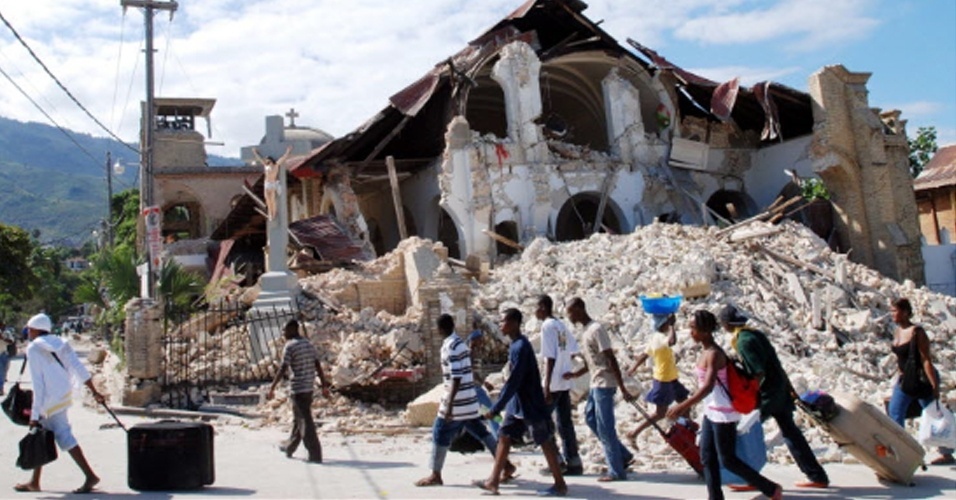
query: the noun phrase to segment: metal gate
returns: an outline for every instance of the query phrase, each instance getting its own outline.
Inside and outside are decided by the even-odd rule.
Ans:
[[[269,381],[274,377],[279,366],[283,343],[282,330],[286,322],[297,317],[297,313],[287,308],[259,308],[252,310],[237,307],[212,307],[203,311],[188,313],[170,309],[165,312],[163,350],[162,402],[169,407],[195,410],[208,401],[210,392],[223,391]]]

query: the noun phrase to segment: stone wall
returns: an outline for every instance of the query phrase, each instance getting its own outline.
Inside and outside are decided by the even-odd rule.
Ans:
[[[813,103],[814,137],[810,155],[814,169],[823,179],[830,191],[836,215],[836,229],[843,243],[852,249],[850,259],[872,267],[893,278],[923,283],[923,262],[921,257],[917,208],[908,171],[907,149],[904,125],[892,112],[883,116],[869,106],[866,86],[870,73],[852,73],[842,66],[828,66],[811,76],[809,84]]]

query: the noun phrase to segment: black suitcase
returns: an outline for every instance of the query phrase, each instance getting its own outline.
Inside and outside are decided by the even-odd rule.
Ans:
[[[213,441],[213,428],[210,424],[195,422],[161,421],[156,423],[138,424],[128,430],[128,486],[134,490],[183,490],[198,489],[215,481]]]

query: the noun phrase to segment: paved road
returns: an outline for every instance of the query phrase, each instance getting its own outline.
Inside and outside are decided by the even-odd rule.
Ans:
[[[127,487],[126,437],[121,429],[109,425],[111,420],[104,412],[77,404],[69,412],[78,439],[102,481],[96,494],[84,498],[116,498],[133,497],[148,499],[244,498],[473,498],[482,496],[481,491],[469,486],[470,480],[487,476],[492,462],[489,454],[462,455],[451,453],[444,469],[444,487],[416,488],[411,483],[425,475],[430,442],[427,429],[400,436],[322,434],[325,464],[307,464],[304,449],[293,459],[287,459],[275,448],[285,431],[274,428],[255,429],[256,425],[234,417],[214,423],[217,434],[215,444],[216,484],[197,492],[160,492],[140,494]],[[785,497],[807,499],[842,498],[894,499],[903,498],[956,498],[956,467],[933,467],[917,474],[915,487],[879,483],[869,469],[861,465],[827,465],[834,488],[811,491],[786,487],[803,478],[795,466],[771,465],[763,469],[767,476],[785,485]],[[706,497],[704,486],[690,471],[632,473],[628,481],[598,484],[594,475],[568,478],[571,498],[613,498],[686,499]],[[28,473],[15,468],[16,443],[25,431],[3,418],[0,428],[0,498],[62,498],[82,482],[82,475],[66,454],[43,470],[43,493],[15,493],[12,484],[27,479]],[[534,496],[536,490],[548,486],[548,479],[536,471],[544,465],[541,455],[530,450],[516,453],[520,478],[500,490],[503,496]],[[728,500],[759,498],[755,493],[727,493]],[[144,417],[121,416],[127,426],[147,421]],[[10,372],[14,378],[20,362],[14,359]]]

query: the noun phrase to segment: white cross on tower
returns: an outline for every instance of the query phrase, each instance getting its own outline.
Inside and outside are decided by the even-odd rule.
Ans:
[[[295,118],[299,117],[300,115],[293,109],[295,108],[290,108],[289,112],[284,115],[289,118],[290,122],[289,127],[293,129],[296,125],[295,124]]]

